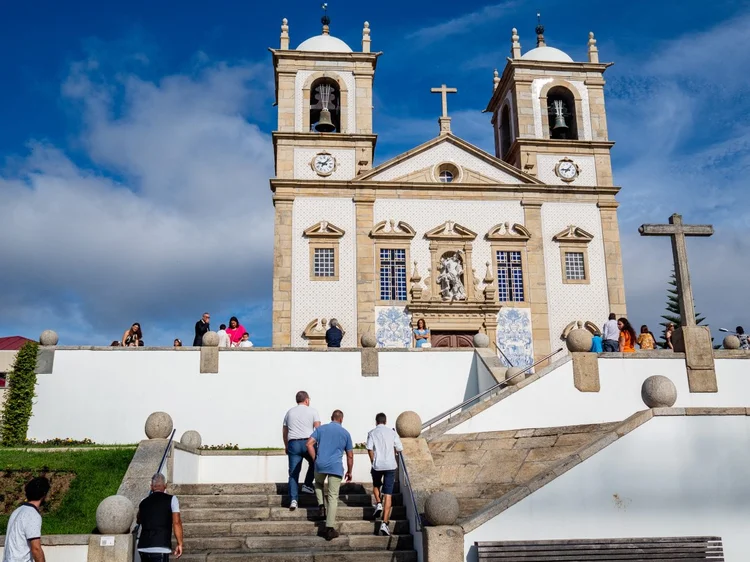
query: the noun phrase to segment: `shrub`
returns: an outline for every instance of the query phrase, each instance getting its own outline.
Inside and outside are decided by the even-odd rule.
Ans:
[[[18,351],[12,368],[7,377],[8,386],[6,398],[2,411],[1,440],[3,446],[15,446],[22,445],[26,440],[29,422],[32,413],[33,399],[35,395],[36,375],[35,371],[37,362],[38,343],[34,342],[28,342]]]

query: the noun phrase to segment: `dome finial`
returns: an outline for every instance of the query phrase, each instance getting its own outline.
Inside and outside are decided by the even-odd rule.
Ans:
[[[537,25],[535,30],[537,34],[537,47],[541,47],[546,46],[544,36],[545,28],[541,21],[541,12],[537,12]]]
[[[518,33],[516,28],[513,28],[512,30],[511,43],[512,41],[511,54],[512,58],[516,59],[521,58],[521,45],[519,39]]]
[[[363,29],[362,46],[362,52],[370,52],[370,25],[368,21],[365,21]]]
[[[289,29],[288,22],[287,18],[283,18],[282,20],[280,40],[280,50],[287,50],[289,47],[289,32],[288,34]]]
[[[324,25],[322,31],[325,36],[329,34],[330,19],[327,14],[328,3],[323,3],[321,7],[323,9],[324,13],[321,19],[321,23]]]
[[[588,57],[590,63],[599,63],[599,58],[598,49],[596,45],[597,42],[594,36],[594,32],[589,32],[588,49]]]

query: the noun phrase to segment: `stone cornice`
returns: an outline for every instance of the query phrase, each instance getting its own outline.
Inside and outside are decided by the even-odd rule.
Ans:
[[[310,62],[331,61],[370,62],[375,67],[378,59],[384,52],[372,52],[368,53],[358,52],[331,52],[301,51],[290,49],[281,49],[267,48],[273,56],[275,66],[279,60],[310,61]]]

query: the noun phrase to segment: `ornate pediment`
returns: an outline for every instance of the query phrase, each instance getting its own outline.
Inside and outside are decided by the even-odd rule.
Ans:
[[[388,221],[382,221],[376,224],[370,233],[370,237],[377,239],[411,239],[416,235],[416,231],[407,223],[400,221],[397,222],[392,219]]]
[[[554,236],[553,240],[557,242],[576,243],[588,243],[594,238],[593,235],[582,229],[573,225],[569,225],[567,228]]]
[[[531,238],[531,233],[522,225],[516,223],[511,225],[509,222],[504,222],[492,227],[486,235],[487,240],[496,241],[525,241]]]
[[[453,221],[449,220],[439,226],[432,229],[425,234],[425,238],[432,240],[453,240],[458,241],[463,240],[468,241],[476,239],[477,234],[469,229]]]
[[[311,238],[326,238],[328,239],[344,237],[345,231],[338,227],[327,221],[321,221],[303,231],[305,236]]]

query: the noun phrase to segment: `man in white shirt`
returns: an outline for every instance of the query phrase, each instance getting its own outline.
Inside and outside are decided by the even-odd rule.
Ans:
[[[284,417],[282,433],[284,445],[288,458],[288,483],[290,499],[290,510],[294,510],[298,507],[299,485],[298,480],[301,470],[303,459],[307,460],[308,464],[307,472],[301,489],[303,493],[310,494],[316,493],[313,487],[314,475],[314,464],[307,450],[306,444],[308,439],[315,429],[321,425],[321,421],[317,411],[309,406],[310,402],[309,394],[305,391],[299,391],[296,395],[297,406],[289,410]]]
[[[619,343],[620,331],[617,324],[616,314],[611,313],[607,322],[604,324],[602,332],[602,348],[604,352],[619,352]]]
[[[226,331],[226,325],[221,323],[219,331],[218,330],[217,334],[219,338],[219,342],[218,347],[226,348],[230,347],[230,340],[229,336]]]
[[[45,562],[45,556],[41,546],[41,535],[42,519],[39,509],[50,489],[50,484],[48,479],[44,477],[37,477],[28,482],[25,487],[26,502],[16,509],[9,518],[5,540],[3,562]]]
[[[376,415],[376,428],[369,432],[366,445],[372,465],[371,473],[373,482],[373,491],[376,504],[374,514],[375,519],[381,512],[383,515],[379,533],[390,537],[389,521],[390,517],[393,491],[397,466],[395,451],[402,452],[403,447],[397,432],[385,425],[387,420],[384,412]]]

